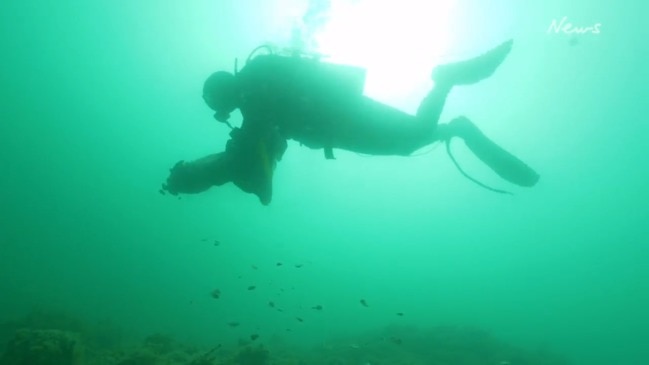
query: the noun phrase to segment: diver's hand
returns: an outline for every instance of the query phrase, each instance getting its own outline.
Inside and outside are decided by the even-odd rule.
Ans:
[[[162,190],[170,193],[175,196],[184,191],[183,187],[187,185],[186,179],[188,175],[186,172],[187,168],[184,161],[180,159],[170,170],[170,174],[167,179],[165,183],[162,184]]]

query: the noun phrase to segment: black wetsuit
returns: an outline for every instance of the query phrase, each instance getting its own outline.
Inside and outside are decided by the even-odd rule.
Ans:
[[[244,120],[243,125],[254,124],[256,128],[269,128],[276,127],[281,136],[286,139],[293,139],[310,148],[332,148],[337,119],[343,109],[357,108],[363,98],[365,71],[355,67],[325,63],[312,59],[271,55],[261,55],[251,60],[237,75],[243,94],[243,103],[240,108]]]
[[[490,76],[510,50],[511,42],[505,43],[471,60],[443,66],[438,73],[435,86],[423,100],[414,116],[363,95],[365,71],[357,67],[330,64],[313,59],[272,55],[258,56],[249,61],[236,76],[243,100],[239,106],[243,119],[241,127],[233,129],[225,151],[187,164],[179,163],[172,170],[165,189],[173,193],[194,193],[231,181],[244,191],[257,195],[264,206],[271,202],[273,170],[287,148],[286,139],[292,139],[310,148],[324,148],[326,158],[333,158],[333,148],[375,155],[408,155],[420,148],[440,140],[448,141],[453,137],[461,137],[477,156],[503,178],[521,186],[534,186],[540,177],[534,170],[487,138],[466,117],[459,117],[447,124],[437,125],[446,97],[454,85],[472,84]]]

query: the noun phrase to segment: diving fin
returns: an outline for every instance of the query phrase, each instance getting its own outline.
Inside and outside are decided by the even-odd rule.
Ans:
[[[538,182],[540,177],[538,173],[522,161],[496,144],[487,137],[469,120],[465,117],[458,117],[450,122],[448,128],[450,133],[449,137],[457,136],[462,138],[467,146],[474,154],[497,174],[504,179],[514,184],[524,187],[532,187]]]
[[[431,78],[437,84],[447,85],[451,86],[458,85],[467,85],[474,84],[492,75],[498,67],[504,60],[511,50],[513,44],[513,40],[509,40],[481,55],[472,59],[438,66],[434,69]]]
[[[333,152],[333,149],[330,147],[324,147],[324,154],[326,159],[335,159]]]

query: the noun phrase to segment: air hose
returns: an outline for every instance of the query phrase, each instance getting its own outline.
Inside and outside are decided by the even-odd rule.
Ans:
[[[512,193],[504,190],[494,188],[487,185],[474,178],[466,173],[461,167],[454,157],[451,151],[450,146],[450,142],[452,138],[449,138],[445,140],[446,145],[446,149],[447,153],[454,164],[460,173],[468,179],[481,187],[494,192],[504,194],[513,195]]]

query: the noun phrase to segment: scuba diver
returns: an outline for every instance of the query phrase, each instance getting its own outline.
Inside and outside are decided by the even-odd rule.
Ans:
[[[490,188],[464,173],[450,152],[450,140],[455,137],[461,138],[473,153],[503,179],[520,186],[531,187],[538,182],[539,176],[533,169],[489,139],[467,117],[458,117],[445,124],[437,124],[446,99],[454,86],[474,84],[492,75],[510,52],[513,42],[509,40],[473,59],[438,66],[432,71],[433,88],[423,100],[414,116],[363,95],[365,70],[361,68],[323,62],[318,57],[295,53],[287,55],[274,53],[271,48],[266,54],[254,55],[263,45],[252,52],[243,68],[232,73],[221,71],[213,73],[204,83],[203,99],[214,112],[214,118],[230,127],[231,132],[224,151],[190,162],[180,161],[172,168],[161,192],[192,194],[203,192],[212,187],[232,182],[242,190],[256,195],[264,206],[271,202],[273,173],[287,148],[287,140],[291,139],[313,149],[323,149],[325,158],[334,159],[333,149],[339,149],[372,155],[394,155],[407,156],[419,149],[435,142],[446,142],[447,151],[458,169],[468,178],[487,189],[502,193],[507,191]],[[238,108],[243,118],[240,128],[232,127],[229,122],[230,114]]]

